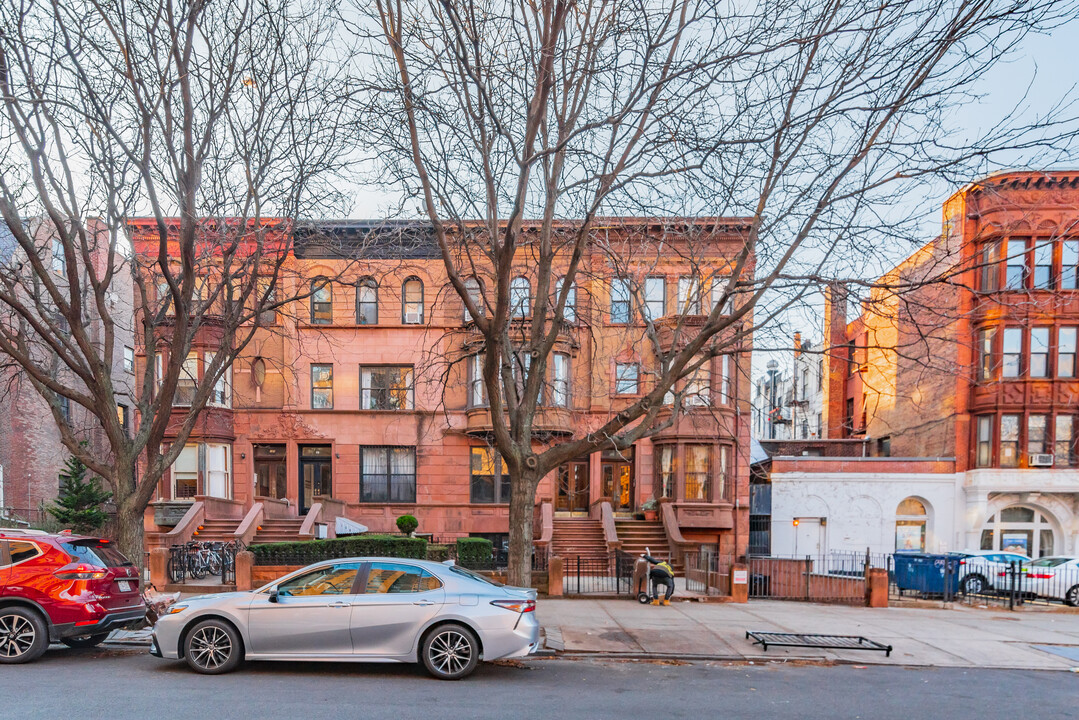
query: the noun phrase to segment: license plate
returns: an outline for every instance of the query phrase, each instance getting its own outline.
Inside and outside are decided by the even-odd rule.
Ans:
[[[129,592],[131,589],[131,585],[129,581],[125,580],[118,580],[117,582],[120,592]]]

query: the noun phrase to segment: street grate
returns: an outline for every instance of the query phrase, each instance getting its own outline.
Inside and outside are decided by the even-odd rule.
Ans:
[[[754,638],[754,645],[761,645],[766,652],[769,646],[784,647],[802,647],[828,649],[857,650],[870,650],[883,651],[888,658],[893,648],[889,645],[885,645],[861,636],[850,636],[838,635],[786,633],[755,631],[746,631],[746,639]]]

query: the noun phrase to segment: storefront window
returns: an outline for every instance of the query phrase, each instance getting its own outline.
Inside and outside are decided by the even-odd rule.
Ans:
[[[982,531],[981,540],[981,549],[1020,553],[1036,558],[1053,555],[1055,546],[1055,533],[1051,525],[1050,518],[1043,512],[1025,506],[1012,506],[1002,509],[999,514],[990,517]]]

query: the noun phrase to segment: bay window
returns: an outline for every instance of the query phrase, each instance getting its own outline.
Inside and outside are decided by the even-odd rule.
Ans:
[[[1006,247],[1007,258],[1006,263],[1005,288],[1009,290],[1025,289],[1028,275],[1027,257],[1028,239],[1014,239],[1007,240]]]
[[[569,400],[569,380],[570,372],[568,355],[563,353],[553,353],[552,360],[551,405],[558,407],[567,407]]]
[[[470,502],[490,504],[508,503],[510,498],[510,479],[507,466],[497,451],[489,447],[472,447],[470,458]]]
[[[469,364],[469,392],[468,403],[470,407],[482,407],[486,405],[486,392],[483,374],[484,359],[485,357],[483,353],[478,353],[471,356]]]
[[[1062,327],[1058,329],[1057,358],[1056,376],[1063,378],[1071,378],[1076,376],[1076,369],[1075,365],[1076,355],[1077,327]]]
[[[1001,374],[1006,378],[1015,378],[1020,377],[1022,369],[1022,346],[1023,332],[1021,328],[1012,327],[1003,329],[1003,340]]]
[[[710,499],[710,471],[711,449],[710,445],[688,444],[684,446],[685,458],[685,501],[706,501]]]
[[[664,277],[649,277],[645,279],[644,294],[644,312],[647,320],[654,321],[662,317],[666,314],[666,309],[665,305],[666,297],[666,282]]]
[[[678,289],[679,312],[688,315],[699,315],[701,311],[700,282],[700,278],[696,276],[686,276],[679,278]]]
[[[1057,415],[1055,419],[1054,432],[1054,465],[1061,466],[1076,466],[1075,439],[1075,424],[1073,415]]]
[[[995,415],[982,415],[977,417],[976,422],[977,431],[976,446],[976,467],[992,467],[992,447],[993,425],[995,419]]]
[[[1019,461],[1019,431],[1021,415],[1006,414],[1001,416],[1000,427],[1000,467],[1018,467]]]
[[[1049,327],[1036,327],[1031,329],[1030,336],[1029,377],[1048,377],[1049,339],[1050,331]]]
[[[1031,455],[1041,454],[1045,454],[1049,452],[1048,423],[1048,416],[1041,414],[1031,414],[1027,416],[1027,450],[1028,462]]]
[[[674,462],[675,446],[671,445],[662,445],[655,450],[657,487],[655,493],[657,497],[671,498],[675,497],[675,466]]]
[[[996,333],[996,328],[989,328],[984,328],[978,331],[977,340],[978,361],[977,368],[979,380],[987,381],[995,378],[995,369],[993,361],[993,344]]]

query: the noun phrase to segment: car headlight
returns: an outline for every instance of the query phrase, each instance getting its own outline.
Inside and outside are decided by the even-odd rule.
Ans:
[[[167,608],[164,614],[169,615],[180,613],[188,608],[188,604],[174,604]]]

